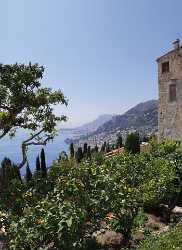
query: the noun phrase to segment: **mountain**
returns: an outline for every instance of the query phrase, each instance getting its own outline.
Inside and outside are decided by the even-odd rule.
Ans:
[[[156,133],[158,128],[158,100],[151,100],[141,103],[140,103],[123,114],[121,115],[116,115],[112,116],[110,120],[105,122],[101,125],[94,131],[88,134],[83,135],[73,141],[77,144],[82,145],[86,142],[91,146],[96,145],[101,146],[105,140],[106,141],[111,143],[115,143],[118,133],[122,134],[123,138],[125,139],[127,134],[137,130],[141,135],[150,135]]]
[[[117,115],[115,116],[109,121],[100,126],[96,132],[97,133],[99,133],[113,130],[114,129],[120,129],[122,130],[132,128],[137,129],[141,129],[144,127],[154,128],[157,127],[158,119],[158,101],[156,100],[151,100],[146,102],[140,103],[134,107],[132,108],[122,115]]]
[[[112,119],[113,115],[107,114],[103,114],[105,115],[100,115],[98,118],[93,121],[89,123],[87,123],[81,126],[74,129],[74,130],[79,131],[85,134],[86,133],[90,133],[95,131],[101,126],[107,122]]]

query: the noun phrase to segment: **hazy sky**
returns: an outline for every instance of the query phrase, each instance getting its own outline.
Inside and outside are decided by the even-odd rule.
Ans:
[[[30,62],[37,62],[46,67],[44,84],[56,88],[61,88],[70,101],[68,109],[59,108],[58,112],[67,114],[70,118],[67,126],[74,126],[91,120],[101,114],[108,113],[122,113],[130,107],[140,102],[158,97],[157,86],[157,71],[156,58],[171,48],[171,44],[177,37],[182,38],[182,0],[176,0],[28,0],[0,0],[0,59],[1,63]]]

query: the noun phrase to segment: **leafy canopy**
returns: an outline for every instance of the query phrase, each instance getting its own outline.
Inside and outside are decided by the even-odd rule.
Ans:
[[[50,88],[44,87],[41,86],[41,81],[43,77],[44,67],[37,64],[33,64],[29,63],[28,65],[18,63],[9,65],[0,64],[0,139],[8,134],[10,137],[15,136],[17,129],[22,128],[30,131],[30,137],[22,143],[22,147],[23,159],[20,167],[26,163],[26,152],[29,145],[44,145],[55,136],[57,123],[61,121],[65,121],[66,119],[65,115],[59,116],[53,112],[53,106],[59,104],[67,105],[67,101],[61,90],[54,91]]]

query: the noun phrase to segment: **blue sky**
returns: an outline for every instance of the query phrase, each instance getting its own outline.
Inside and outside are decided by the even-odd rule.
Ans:
[[[44,84],[53,88],[61,88],[70,101],[67,109],[60,107],[55,110],[60,113],[65,113],[70,117],[67,126],[75,126],[90,121],[101,114],[110,113],[122,113],[137,103],[158,97],[157,72],[156,58],[171,48],[171,43],[177,38],[182,38],[182,17],[181,13],[182,5],[182,0],[33,0],[29,1],[23,0],[0,0],[0,19],[1,25],[0,48],[0,59],[1,63],[30,62],[37,62],[46,67]]]

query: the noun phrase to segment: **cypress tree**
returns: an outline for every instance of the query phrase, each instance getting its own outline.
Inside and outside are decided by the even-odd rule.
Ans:
[[[5,157],[1,163],[1,178],[0,178],[2,182],[1,185],[2,187],[6,189],[9,185],[11,181],[11,180],[16,179],[22,181],[21,178],[20,172],[17,166],[13,164],[12,163],[10,159]]]
[[[70,145],[70,157],[73,158],[74,158],[75,154],[74,150],[74,146],[72,142]]]
[[[78,149],[76,153],[76,158],[77,162],[81,162],[82,158],[83,160],[83,155],[82,148],[80,147],[78,147]]]
[[[96,145],[94,149],[95,153],[98,153],[98,146]]]
[[[129,152],[134,153],[132,154],[139,153],[140,151],[140,138],[138,133],[132,133],[128,135],[126,139],[125,145],[125,149]]]
[[[106,153],[110,152],[111,151],[110,146],[109,142],[108,144],[107,142],[106,149]]]
[[[26,168],[26,173],[25,178],[27,183],[31,181],[32,179],[32,173],[29,167],[29,166],[28,162]]]
[[[39,154],[36,159],[36,170],[38,173],[41,169],[40,163]]]
[[[116,147],[119,148],[121,148],[123,146],[122,137],[121,135],[118,135],[116,143]]]
[[[92,147],[88,146],[87,151],[87,159],[91,159],[91,148]]]
[[[87,156],[87,152],[88,148],[87,143],[84,143],[83,150],[83,156],[86,157]]]
[[[17,165],[13,164],[13,166],[12,166],[14,169],[15,178],[21,181],[22,183],[22,180],[20,170]]]
[[[105,141],[103,145],[102,143],[101,150],[101,152],[105,152],[106,150],[106,143]]]
[[[2,179],[3,183],[2,184],[4,188],[8,188],[7,187],[9,183],[9,172],[11,164],[11,160],[5,157],[2,161],[1,163],[2,171]]]
[[[42,148],[40,156],[41,160],[41,164],[40,169],[41,167],[42,175],[43,177],[47,177],[47,170],[45,158],[45,152],[43,148]]]

